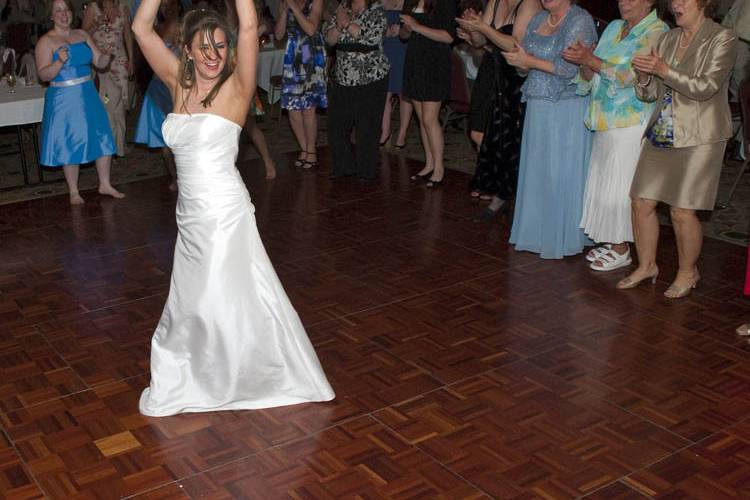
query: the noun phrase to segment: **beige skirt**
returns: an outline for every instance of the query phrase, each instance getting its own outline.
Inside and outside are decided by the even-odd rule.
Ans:
[[[630,191],[630,197],[660,201],[677,208],[700,210],[713,210],[716,198],[726,145],[726,141],[710,144],[679,148],[659,148],[652,145],[648,140],[644,138],[636,171]]]

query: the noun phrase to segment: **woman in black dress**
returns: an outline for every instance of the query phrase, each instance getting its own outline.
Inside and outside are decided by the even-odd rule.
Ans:
[[[509,51],[523,39],[529,20],[543,8],[539,0],[491,0],[482,16],[468,9],[458,21],[459,25],[458,36],[476,47],[484,47],[488,52],[483,60],[477,80],[478,85],[472,97],[471,131],[481,128],[481,139],[475,174],[470,186],[472,196],[493,200],[487,212],[483,212],[484,218],[497,212],[505,201],[513,197],[516,189],[524,111],[520,90],[523,80],[515,68],[508,66],[500,51]]]
[[[428,187],[436,187],[442,183],[444,176],[444,164],[443,157],[444,141],[442,129],[438,120],[441,103],[450,97],[450,53],[454,32],[455,0],[407,0],[401,19],[403,25],[400,36],[408,41],[404,71],[404,95],[412,100],[420,125],[420,133],[425,153],[425,167],[411,178],[414,180],[425,180]]]

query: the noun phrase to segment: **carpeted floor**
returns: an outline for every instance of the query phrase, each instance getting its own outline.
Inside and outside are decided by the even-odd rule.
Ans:
[[[60,170],[45,169],[45,183],[24,187],[19,155],[12,153],[17,144],[15,130],[5,128],[0,135],[0,189],[15,186],[19,187],[0,191],[0,205],[31,199],[64,194],[66,190]],[[750,232],[750,173],[744,177],[728,209],[702,214],[706,236],[741,245],[747,245]],[[113,183],[117,185],[152,177],[167,176],[158,151],[145,148],[139,145],[129,144],[126,157],[116,160],[113,167]],[[284,115],[280,121],[267,115],[261,119],[259,124],[265,135],[277,163],[282,164],[288,160],[288,153],[299,150]],[[475,154],[464,131],[450,126],[445,135],[445,159],[447,168],[469,173],[473,172]],[[406,148],[400,153],[410,158],[423,159],[423,154],[418,135],[417,125],[414,121],[410,127]],[[719,200],[724,200],[741,164],[737,161],[728,161],[722,175]],[[84,167],[81,172],[80,187],[82,191],[96,188],[96,173],[94,167]],[[240,160],[257,158],[257,154],[245,135],[240,152]],[[327,145],[327,126],[325,114],[319,116],[319,145]],[[34,159],[29,133],[27,138],[27,158]],[[128,137],[133,137],[132,127],[138,115],[130,114],[128,122],[131,127]],[[31,182],[37,181],[35,168],[31,168]],[[662,211],[662,222],[668,223],[667,212]]]

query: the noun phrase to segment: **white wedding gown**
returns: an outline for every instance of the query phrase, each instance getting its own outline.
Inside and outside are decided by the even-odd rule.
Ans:
[[[299,403],[330,400],[335,397],[297,314],[286,295],[261,242],[248,192],[235,165],[241,128],[233,122],[214,114],[169,114],[163,125],[164,139],[175,155],[179,186],[176,214],[178,230],[169,296],[152,340],[150,385],[141,395],[139,407],[143,415],[164,416],[187,412],[268,408]]]

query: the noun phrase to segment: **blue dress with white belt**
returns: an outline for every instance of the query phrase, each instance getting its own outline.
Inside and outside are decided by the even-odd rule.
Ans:
[[[42,125],[41,165],[55,167],[88,163],[102,156],[112,155],[116,152],[113,135],[106,112],[92,80],[91,73],[92,51],[85,41],[68,45],[69,59],[63,66],[57,76],[52,80],[46,93]],[[59,59],[57,51],[53,55],[53,62]]]

